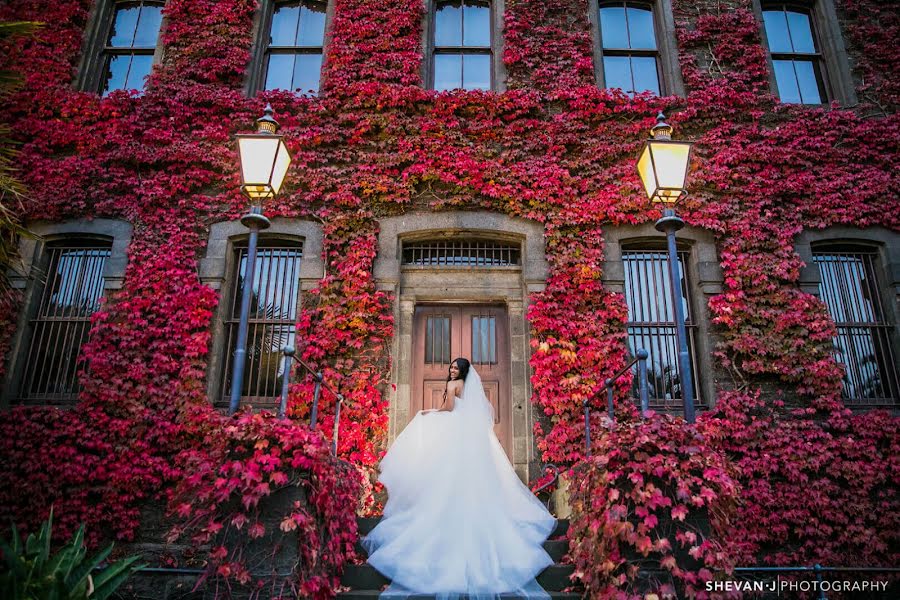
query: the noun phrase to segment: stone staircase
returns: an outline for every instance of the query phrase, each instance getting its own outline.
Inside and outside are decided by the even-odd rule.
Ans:
[[[553,600],[576,600],[581,598],[581,594],[576,592],[563,592],[563,590],[574,586],[569,577],[574,570],[573,566],[561,564],[561,560],[568,550],[568,542],[565,537],[569,522],[565,519],[557,521],[557,526],[543,546],[555,562],[541,573],[537,578],[538,583],[548,592]],[[341,585],[352,589],[338,594],[338,598],[345,600],[372,600],[377,598],[380,592],[390,581],[368,564],[352,565],[347,564],[341,580]],[[381,518],[357,518],[360,538],[369,533]],[[364,559],[366,554],[361,544],[357,541],[356,550],[359,557]],[[430,596],[414,596],[410,600],[427,600]]]

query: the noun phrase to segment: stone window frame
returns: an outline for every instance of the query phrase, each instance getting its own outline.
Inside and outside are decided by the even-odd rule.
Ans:
[[[255,13],[252,28],[254,35],[244,89],[245,95],[252,98],[264,91],[265,81],[265,65],[266,51],[268,47],[268,34],[270,34],[275,5],[289,0],[259,0],[259,6]],[[329,47],[331,43],[333,22],[336,0],[320,0],[326,3],[326,10],[325,29],[322,50],[323,57],[319,80],[319,90],[317,96],[321,96],[323,89],[323,80],[322,75],[325,71]]]
[[[35,316],[44,284],[38,279],[37,267],[45,262],[48,246],[67,240],[97,240],[111,243],[110,256],[106,260],[103,272],[103,296],[107,298],[122,287],[128,260],[127,251],[132,239],[133,229],[131,224],[123,220],[98,218],[92,220],[82,219],[60,222],[37,221],[26,224],[26,229],[34,234],[36,238],[21,238],[19,242],[20,270],[9,269],[7,273],[12,288],[22,293],[22,307],[7,358],[7,371],[5,375],[0,407],[5,408],[18,403],[19,388],[22,383],[19,371],[31,340],[29,322]],[[62,406],[72,406],[68,402]]]
[[[820,46],[822,73],[828,98],[824,99],[821,105],[813,105],[827,107],[831,101],[836,101],[843,107],[852,107],[858,103],[855,87],[850,70],[849,59],[843,39],[841,28],[833,0],[788,0],[780,1],[752,0],[752,7],[759,26],[761,40],[765,49],[770,90],[778,98],[778,91],[774,73],[774,68],[762,14],[764,5],[792,5],[810,12],[814,36]]]
[[[714,368],[713,354],[716,341],[712,334],[712,323],[708,308],[709,299],[723,292],[724,277],[719,260],[714,232],[691,226],[687,226],[676,234],[677,250],[687,252],[687,275],[691,288],[691,309],[696,325],[695,350],[696,356],[692,357],[696,365],[697,380],[695,385],[700,397],[694,400],[700,410],[713,409],[716,403],[716,393],[720,389]],[[625,268],[622,258],[623,246],[633,246],[665,247],[666,237],[655,229],[654,223],[646,223],[639,225],[608,226],[604,228],[604,239],[606,256],[601,279],[607,289],[614,292],[624,294]],[[681,407],[671,410],[680,414]]]
[[[506,91],[507,72],[503,61],[504,41],[503,31],[505,10],[505,0],[490,0],[491,22],[491,44],[492,66],[491,73],[492,81],[490,92],[502,92]],[[421,36],[421,45],[423,49],[423,57],[421,69],[422,82],[425,89],[433,90],[434,68],[434,34],[436,7],[439,0],[424,0],[424,15]]]
[[[250,231],[238,220],[211,224],[205,256],[199,262],[200,282],[219,292],[219,302],[214,312],[211,324],[211,338],[207,374],[207,396],[215,407],[224,407],[222,384],[226,347],[226,321],[231,307],[226,300],[233,295],[236,278],[232,276],[236,269],[235,246],[248,240]],[[324,236],[321,224],[310,221],[280,217],[271,219],[271,227],[259,233],[259,241],[282,240],[302,244],[302,253],[300,265],[298,295],[298,316],[304,305],[305,295],[318,286],[325,273],[325,263],[322,258],[323,252]]]
[[[834,226],[819,230],[803,230],[795,239],[793,247],[805,265],[801,270],[798,284],[801,290],[820,298],[819,287],[821,280],[821,272],[813,257],[813,247],[821,245],[842,244],[849,244],[876,249],[877,254],[878,286],[881,291],[881,298],[885,313],[885,318],[893,327],[890,343],[895,357],[900,356],[900,234],[881,227],[858,228],[843,226]],[[891,408],[884,406],[856,406],[846,405],[853,410],[870,410],[874,408]],[[900,404],[893,407],[894,412],[900,411]]]
[[[115,5],[129,0],[99,0],[92,5],[88,19],[88,26],[84,29],[81,57],[74,86],[78,90],[101,95],[100,84],[105,58],[104,50],[115,13]],[[163,14],[152,63],[154,67],[160,64],[164,57],[164,50],[163,39],[166,32],[169,18],[165,11],[166,0],[158,0],[163,6]]]
[[[671,0],[636,0],[636,3],[643,3],[652,7],[659,60],[660,88],[660,96],[674,95],[681,97],[686,96],[679,58],[679,54],[676,40],[674,16]],[[603,51],[600,31],[599,12],[603,0],[588,0],[588,13],[592,37],[595,81],[598,87],[605,89],[605,80],[603,68]]]

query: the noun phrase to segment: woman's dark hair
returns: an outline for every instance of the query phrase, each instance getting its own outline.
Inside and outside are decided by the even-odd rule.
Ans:
[[[455,361],[459,370],[459,380],[465,381],[470,367],[470,363],[466,358],[459,357],[450,362],[451,366]],[[448,369],[448,373],[447,382],[451,381],[451,377],[449,373],[449,366]]]

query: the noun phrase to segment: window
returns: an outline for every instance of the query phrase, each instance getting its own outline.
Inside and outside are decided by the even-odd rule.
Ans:
[[[403,242],[402,262],[403,266],[452,266],[479,267],[517,266],[521,264],[519,243],[477,239],[444,239],[409,242]]]
[[[783,103],[821,104],[828,101],[824,76],[824,68],[820,45],[815,34],[813,14],[809,8],[788,4],[764,4],[762,14],[778,95]]]
[[[150,74],[162,20],[163,2],[136,1],[138,2],[118,2],[114,4],[109,26],[102,53],[102,70],[98,86],[101,94],[105,96],[115,89],[143,89],[146,77]]]
[[[877,251],[864,246],[844,245],[826,245],[813,248],[813,259],[820,271],[819,293],[837,327],[837,335],[832,343],[835,359],[844,366],[843,395],[846,403],[852,405],[895,405],[900,397],[900,386],[898,382],[897,364],[891,348],[892,328],[886,318],[877,281]]]
[[[251,298],[245,371],[241,400],[255,406],[274,404],[280,396],[283,376],[283,346],[294,345],[295,327],[298,310],[300,270],[302,254],[302,245],[274,241],[266,244],[261,243],[258,252]],[[226,350],[221,391],[223,401],[227,402],[231,387],[231,376],[233,369],[233,356],[236,349],[241,300],[244,282],[242,275],[245,271],[247,247],[235,248],[235,267],[229,312],[225,321]]]
[[[322,66],[327,14],[327,2],[306,0],[299,2],[275,2],[271,14],[268,39],[263,60],[264,66],[264,83],[261,87],[266,90],[281,89],[314,94],[318,93]]]
[[[653,4],[644,2],[600,2],[599,7],[599,29],[603,79],[605,88],[620,88],[630,95],[641,92],[649,91],[661,95],[660,60]]]
[[[664,250],[638,248],[621,252],[624,269],[624,294],[629,313],[627,326],[629,351],[634,355],[638,349],[648,350],[648,375],[650,406],[654,409],[670,409],[682,406],[682,394],[679,369],[676,325],[668,269],[668,253]],[[686,267],[688,256],[687,252],[678,252],[681,276],[681,298],[687,328],[689,351],[692,361],[695,403],[699,404],[697,377],[696,324],[692,312]],[[638,396],[638,378],[634,377],[634,395]]]
[[[475,90],[489,90],[494,88],[493,75],[492,24],[491,3],[483,0],[452,0],[435,2],[434,9],[432,51],[432,88],[439,91],[458,89]]]
[[[111,243],[92,241],[71,241],[48,246],[45,258],[45,270],[41,269],[38,278],[42,284],[34,317],[30,322],[30,340],[21,373],[20,402],[63,404],[74,402],[80,389],[77,375],[80,365],[78,360],[81,347],[88,339],[91,315],[98,309],[104,288],[104,270],[110,254]]]

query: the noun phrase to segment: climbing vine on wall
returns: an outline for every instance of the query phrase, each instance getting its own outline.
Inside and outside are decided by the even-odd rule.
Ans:
[[[602,287],[604,228],[652,221],[660,215],[642,199],[633,160],[657,110],[666,110],[678,136],[697,140],[690,198],[680,212],[690,225],[715,231],[725,282],[708,307],[718,338],[716,364],[732,376],[719,386],[736,389],[709,418],[725,429],[750,419],[757,404],[730,398],[757,398],[763,383],[782,385],[799,411],[776,410],[727,450],[741,470],[736,479],[747,489],[767,471],[754,447],[777,444],[781,461],[790,462],[785,435],[798,432],[838,454],[847,473],[861,462],[889,474],[897,427],[882,413],[847,415],[839,403],[841,370],[828,351],[834,328],[821,301],[797,288],[801,262],[791,244],[800,230],[838,225],[900,229],[895,204],[898,120],[891,43],[879,42],[897,27],[895,14],[874,0],[840,1],[861,98],[882,107],[878,112],[780,105],[769,93],[766,59],[750,0],[672,1],[686,97],[657,98],[595,87],[587,0],[508,0],[503,20],[508,92],[431,92],[421,87],[421,1],[336,0],[320,98],[268,91],[250,99],[242,91],[253,40],[255,2],[248,0],[168,0],[163,55],[142,95],[117,91],[104,98],[71,87],[92,2],[12,0],[0,8],[0,17],[45,21],[34,40],[3,49],[3,60],[24,72],[26,85],[1,108],[22,146],[22,175],[29,188],[28,219],[118,218],[134,223],[134,235],[123,290],[113,293],[93,320],[91,342],[84,349],[84,389],[75,410],[19,409],[1,415],[4,481],[44,483],[39,502],[16,501],[15,485],[2,491],[1,510],[28,526],[41,522],[52,502],[66,527],[87,519],[106,535],[128,539],[138,527],[139,506],[161,488],[177,487],[185,478],[173,457],[200,451],[202,423],[217,423],[205,395],[211,323],[218,299],[196,274],[210,224],[243,214],[232,134],[250,129],[265,100],[272,102],[294,159],[284,191],[265,214],[321,222],[325,233],[325,275],[305,298],[297,323],[300,350],[347,399],[340,429],[339,455],[373,473],[387,431],[392,297],[376,288],[373,273],[379,217],[414,210],[487,209],[541,222],[551,269],[545,289],[531,297],[532,379],[537,444],[545,459],[571,464],[582,456],[581,401],[597,402],[600,383],[626,362],[624,299]],[[811,559],[808,541],[820,538],[796,525],[844,506],[815,504],[791,493],[790,517],[773,515],[765,524],[752,518],[788,489],[815,482],[843,504],[856,492],[869,507],[896,507],[896,496],[882,493],[875,479],[842,479],[826,471],[790,472],[770,491],[745,492],[733,536],[754,540],[744,556],[787,562]],[[874,540],[866,560],[891,562],[897,557],[880,525],[863,531],[831,530],[833,540],[816,558],[844,562],[856,559],[837,543],[855,534]],[[312,382],[299,378],[290,391],[291,413],[299,425],[308,414]],[[781,553],[767,552],[779,527],[793,527],[799,543]],[[330,438],[335,398],[322,397],[322,432]],[[19,307],[8,305],[2,318],[8,331]],[[45,458],[70,456],[71,469]],[[106,510],[89,510],[99,493]],[[872,22],[858,16],[878,15],[878,36]]]

